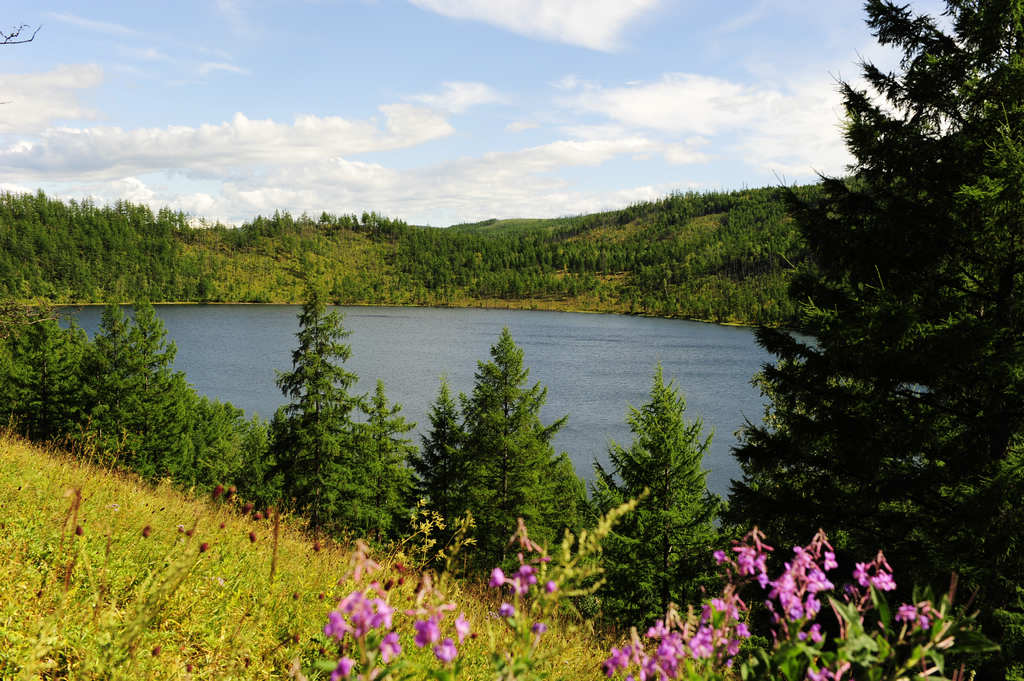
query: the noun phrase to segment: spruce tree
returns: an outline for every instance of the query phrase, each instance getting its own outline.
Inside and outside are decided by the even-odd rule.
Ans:
[[[361,403],[361,398],[348,394],[358,377],[341,366],[351,355],[350,347],[342,342],[350,333],[343,328],[341,315],[333,311],[328,314],[323,293],[314,286],[308,286],[304,303],[299,314],[298,347],[292,352],[292,371],[278,373],[277,385],[290,402],[276,411],[270,426],[270,451],[275,460],[274,474],[284,499],[298,511],[307,513],[312,528],[355,520],[363,511],[367,491],[358,485],[359,477],[354,469],[355,441],[351,414]]]
[[[711,556],[717,535],[714,524],[721,501],[707,491],[703,458],[711,443],[711,435],[704,437],[701,419],[685,420],[686,402],[673,383],[665,384],[660,364],[656,370],[649,401],[638,409],[631,407],[627,419],[635,439],[627,450],[612,441],[609,451],[611,471],[595,462],[594,502],[602,513],[631,498],[641,497],[635,512],[624,518],[606,541],[605,556],[607,583],[602,592],[604,612],[616,620],[640,623],[664,616],[670,602],[682,605],[699,601],[701,588],[715,569]]]
[[[778,358],[759,379],[770,404],[766,425],[748,427],[736,452],[745,475],[731,494],[732,519],[746,526],[757,523],[783,546],[826,528],[839,547],[862,559],[881,547],[908,587],[915,581],[941,588],[954,570],[960,575],[961,593],[974,592],[987,636],[1002,643],[1002,658],[984,664],[983,676],[1024,678],[1024,528],[1018,503],[1024,495],[1024,177],[1024,4],[1021,0],[949,1],[943,22],[886,1],[867,2],[868,23],[881,44],[903,51],[899,68],[890,74],[863,63],[868,90],[841,83],[848,121],[844,138],[855,159],[848,178],[824,178],[821,200],[796,205],[796,216],[811,258],[793,282],[792,298],[804,301],[800,337],[780,330],[759,330],[758,341]]]
[[[404,435],[415,428],[415,423],[408,423],[401,415],[401,405],[388,403],[383,383],[378,380],[374,394],[365,409],[367,420],[358,427],[358,458],[355,471],[364,479],[361,487],[365,490],[367,501],[356,527],[380,536],[395,536],[406,513],[406,505],[411,485],[411,475],[405,464],[416,448]]]
[[[415,475],[413,492],[417,500],[426,499],[430,508],[438,512],[449,523],[466,510],[466,492],[467,470],[465,459],[465,434],[460,423],[458,407],[451,395],[447,381],[443,378],[437,397],[428,416],[432,427],[426,436],[421,436],[421,449],[410,453],[409,465]]]
[[[550,440],[566,421],[566,416],[545,427],[538,414],[546,399],[547,390],[538,383],[526,389],[529,370],[523,367],[523,354],[506,327],[490,351],[492,361],[479,363],[471,396],[461,396],[466,446],[467,504],[477,521],[478,559],[492,562],[502,560],[507,553],[507,541],[515,529],[517,516],[524,518],[531,530],[531,535],[543,542],[552,540],[562,527],[576,520],[570,518],[556,526],[545,523],[546,511],[559,502],[552,495],[550,473],[556,457]]]
[[[134,318],[127,318],[118,305],[108,305],[103,312],[100,327],[82,361],[82,384],[83,414],[87,427],[99,448],[118,457],[119,463],[149,479],[169,474],[191,456],[191,443],[187,435],[191,414],[189,409],[191,392],[182,372],[174,372],[172,366],[176,351],[174,343],[166,340],[166,331],[151,305],[143,300],[133,307]]]
[[[6,340],[10,363],[2,373],[7,402],[3,408],[13,419],[15,425],[31,439],[45,440],[58,438],[74,431],[80,416],[81,362],[88,340],[83,331],[75,325],[63,330],[55,320],[47,320],[21,327]]]

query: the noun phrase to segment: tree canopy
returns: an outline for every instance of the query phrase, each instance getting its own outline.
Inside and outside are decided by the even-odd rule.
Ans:
[[[761,374],[761,386],[771,401],[766,425],[747,427],[737,453],[745,478],[732,489],[732,519],[766,526],[770,535],[788,541],[826,527],[841,548],[862,553],[878,546],[914,580],[940,585],[956,570],[968,592],[976,588],[989,636],[1004,643],[998,673],[1024,674],[1021,632],[1024,530],[1018,505],[1024,494],[1024,61],[1024,4],[1020,0],[948,1],[945,22],[881,0],[867,2],[868,22],[880,43],[902,51],[900,67],[890,74],[864,62],[867,90],[841,83],[847,116],[846,142],[855,159],[849,178],[825,178],[821,200],[792,202],[810,257],[794,280],[792,298],[807,301],[799,321],[804,336],[762,328],[757,338],[778,359]]]

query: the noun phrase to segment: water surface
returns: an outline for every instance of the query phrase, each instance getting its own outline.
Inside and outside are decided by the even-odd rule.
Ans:
[[[770,357],[755,344],[751,329],[684,321],[613,315],[511,310],[371,307],[341,307],[353,354],[345,367],[359,376],[357,392],[372,392],[378,378],[384,382],[389,400],[402,404],[405,418],[418,423],[414,441],[430,427],[426,415],[437,394],[442,374],[447,376],[453,393],[471,392],[478,360],[490,360],[489,351],[505,325],[523,350],[531,384],[538,381],[548,388],[548,400],[541,417],[546,423],[568,413],[570,419],[554,440],[555,449],[568,452],[580,476],[592,481],[594,458],[607,465],[607,445],[611,439],[627,447],[632,438],[625,420],[628,405],[640,406],[646,401],[656,365],[661,362],[666,380],[673,379],[686,397],[688,418],[702,418],[706,432],[714,431],[711,449],[705,460],[711,490],[724,494],[739,470],[729,451],[736,441],[733,433],[748,419],[757,422],[763,414],[763,400],[749,380]],[[289,370],[296,340],[298,305],[161,305],[156,308],[178,350],[175,366],[199,392],[267,418],[285,401],[275,385],[275,370]],[[90,306],[74,313],[91,336],[98,326],[102,309]]]

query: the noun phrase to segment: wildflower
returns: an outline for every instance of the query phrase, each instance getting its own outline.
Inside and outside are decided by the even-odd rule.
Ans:
[[[495,567],[492,571],[489,583],[490,588],[500,587],[505,583],[506,579],[503,572],[500,567]]]
[[[513,617],[515,614],[515,609],[513,605],[506,603],[502,603],[498,611],[499,616],[507,618]]]
[[[466,619],[464,613],[460,613],[454,622],[456,632],[459,643],[461,644],[466,636],[470,634],[470,627],[469,623]]]
[[[402,651],[397,632],[389,632],[382,640],[380,644],[380,653],[382,661],[386,664],[396,657],[401,654]]]
[[[452,639],[447,637],[444,641],[434,647],[433,651],[437,659],[445,663],[449,663],[453,661],[457,655],[457,650]]]
[[[215,500],[219,498],[223,494],[224,490],[224,486],[220,484],[215,486],[212,492],[212,498]]]
[[[438,618],[435,616],[424,620],[419,620],[414,622],[414,627],[417,632],[413,642],[420,648],[437,641],[440,636],[440,632],[438,624]]]
[[[606,675],[611,678],[618,669],[624,669],[629,665],[631,648],[628,644],[621,649],[613,647],[610,651],[611,655],[603,664]]]
[[[147,524],[142,530],[141,534],[142,534],[143,538],[148,538],[150,535],[152,531],[151,527]]]
[[[557,583],[550,579],[545,585],[545,589],[546,593],[553,593],[557,591],[558,587]]]
[[[702,625],[698,630],[695,636],[691,638],[688,644],[695,658],[707,658],[711,657],[714,651],[711,628]]]
[[[547,627],[545,623],[538,621],[532,625],[531,630],[535,635],[541,635],[547,631]]]
[[[352,669],[355,664],[355,660],[345,656],[338,659],[338,665],[331,675],[331,681],[338,681],[342,678],[347,678],[350,674]]]

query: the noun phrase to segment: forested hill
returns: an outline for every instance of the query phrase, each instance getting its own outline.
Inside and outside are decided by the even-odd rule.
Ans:
[[[57,303],[128,301],[144,297],[154,301],[233,302],[300,302],[307,273],[323,277],[333,302],[348,304],[482,305],[621,312],[752,323],[783,323],[793,318],[795,307],[785,293],[792,266],[805,256],[798,233],[787,214],[783,189],[757,189],[725,193],[681,194],[611,212],[546,220],[494,220],[442,229],[414,226],[375,214],[259,217],[239,227],[192,226],[185,214],[125,203],[99,207],[87,201],[62,202],[42,194],[0,194],[0,298],[25,300],[42,297]],[[818,189],[804,186],[796,191],[807,196]]]

